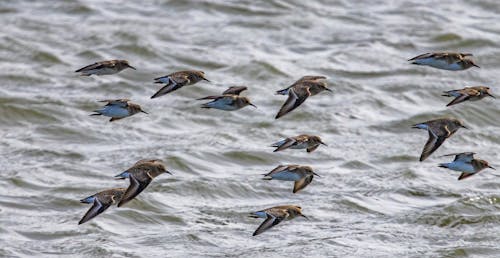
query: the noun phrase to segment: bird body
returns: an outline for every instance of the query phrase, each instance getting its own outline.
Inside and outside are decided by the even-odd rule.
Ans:
[[[100,109],[94,111],[95,113],[90,116],[96,116],[101,115],[111,117],[110,122],[111,122],[130,116],[134,115],[140,112],[147,114],[147,112],[143,111],[140,105],[133,103],[128,99],[118,99],[114,100],[102,100],[98,102],[104,102],[107,104]]]
[[[256,218],[265,218],[265,221],[257,228],[253,234],[255,236],[260,234],[277,225],[285,220],[291,220],[299,216],[305,217],[307,220],[307,216],[302,214],[302,210],[300,206],[292,205],[286,205],[282,206],[278,206],[251,213],[249,217]]]
[[[489,87],[483,86],[476,86],[472,87],[466,87],[462,89],[453,90],[447,91],[444,92],[442,96],[451,97],[455,97],[451,102],[446,105],[449,106],[457,104],[466,101],[477,101],[482,99],[488,96],[495,98],[492,94]]]
[[[332,92],[327,87],[326,83],[322,81],[314,81],[310,80],[302,81],[299,80],[294,86],[288,89],[288,97],[285,103],[283,104],[275,118],[277,119],[287,114],[295,109],[303,103],[309,96],[313,96],[325,90]]]
[[[130,178],[130,184],[123,196],[122,200],[118,203],[118,207],[122,206],[126,203],[133,199],[145,189],[152,181],[156,177],[161,174],[166,173],[172,174],[168,170],[167,172],[165,164],[161,160],[153,159],[144,159],[137,162],[130,168],[115,177],[122,179]]]
[[[202,103],[202,108],[211,108],[228,111],[232,111],[240,109],[248,105],[250,105],[254,107],[256,107],[255,105],[251,103],[249,99],[246,97],[241,96],[237,95],[223,95],[219,96],[208,96],[197,100],[211,100],[213,101],[203,104]]]
[[[439,167],[445,168],[456,171],[462,172],[462,173],[457,180],[462,180],[475,174],[481,171],[486,168],[495,169],[489,165],[487,161],[479,159],[475,159],[474,156],[475,153],[471,152],[465,152],[463,153],[449,154],[443,156],[455,156],[455,158],[452,162],[439,164]]]
[[[464,70],[474,66],[479,68],[471,59],[465,58],[473,55],[469,53],[438,52],[440,53],[426,53],[415,57],[408,60],[408,61],[412,61],[412,64],[429,66],[440,69],[456,71],[460,70]]]
[[[109,75],[117,73],[127,68],[130,68],[135,70],[137,69],[131,66],[130,66],[127,60],[107,60],[109,61],[105,61],[97,62],[93,64],[86,66],[75,71],[81,73],[81,76],[102,75]]]
[[[436,150],[440,147],[445,140],[451,136],[460,128],[466,128],[460,120],[452,118],[441,118],[413,125],[412,128],[423,129],[427,130],[429,134],[429,138],[425,145],[419,160],[421,161],[425,160],[428,157]]]
[[[321,139],[319,136],[309,135],[303,134],[301,135],[287,138],[283,140],[277,142],[271,145],[271,147],[275,147],[277,148],[273,151],[275,152],[280,151],[287,149],[307,149],[308,153],[312,152],[321,144],[326,146],[326,145]]]
[[[274,180],[291,181],[295,181],[294,186],[293,193],[297,193],[299,191],[303,189],[312,182],[314,176],[320,176],[314,172],[311,167],[307,166],[293,165],[280,165],[267,174],[264,174],[264,180]]]
[[[112,205],[121,201],[123,195],[126,189],[124,188],[115,188],[99,192],[93,195],[80,200],[81,204],[82,203],[94,204],[86,213],[79,222],[78,224],[82,224],[88,221],[102,213]]]
[[[205,78],[205,74],[203,71],[188,70],[184,71],[180,71],[169,74],[165,76],[159,77],[154,79],[155,83],[162,83],[166,85],[156,92],[151,98],[156,98],[162,96],[179,89],[185,86],[192,85],[202,80],[209,81],[209,80]]]

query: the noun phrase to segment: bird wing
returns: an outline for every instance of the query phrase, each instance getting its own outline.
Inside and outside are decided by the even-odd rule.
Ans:
[[[143,178],[142,177],[140,181],[134,174],[130,174],[129,179],[130,177],[130,184],[129,186],[123,195],[122,200],[118,203],[118,207],[120,207],[134,198],[139,194],[150,184],[152,180],[150,177]]]
[[[457,153],[456,152],[454,161],[462,161],[466,163],[470,163],[474,158],[474,154],[476,153],[470,152],[465,152],[463,153]]]
[[[420,157],[420,161],[424,160],[433,153],[436,149],[440,147],[446,138],[446,136],[445,135],[437,136],[430,130],[428,130],[429,134],[429,138],[424,147],[422,153]]]
[[[455,105],[456,104],[466,101],[466,100],[470,99],[470,96],[466,94],[460,93],[462,95],[460,95],[452,100],[451,102],[446,105],[447,106]]]
[[[199,100],[206,100],[210,99],[212,100],[216,100],[223,97],[224,96],[207,96],[205,97],[196,99]]]
[[[100,100],[99,102],[105,102],[107,103],[106,106],[110,106],[113,105],[125,108],[126,107],[128,106],[129,99],[108,99],[104,100]]]
[[[267,176],[271,176],[275,174],[283,171],[288,169],[288,166],[284,165],[280,165],[274,169],[270,172],[264,175]]]
[[[100,198],[95,198],[93,205],[86,213],[79,222],[78,224],[82,224],[86,222],[100,214],[110,207],[111,203],[103,203],[98,199]]]
[[[229,88],[222,93],[222,95],[240,95],[241,92],[247,90],[247,87],[245,86],[234,86]]]
[[[299,180],[295,181],[294,186],[293,193],[295,193],[306,187],[307,185],[311,183],[313,179],[313,175],[309,175],[311,176],[307,176]]]
[[[468,173],[462,172],[460,176],[459,175],[458,180],[462,180],[467,178],[477,173]]]
[[[110,68],[115,66],[115,62],[105,61],[101,61],[103,62],[97,62],[93,64],[89,65],[86,66],[75,71],[76,72],[82,72],[97,69],[102,69],[107,67]]]
[[[281,222],[288,217],[288,213],[287,212],[283,212],[277,216],[268,212],[266,220],[257,228],[253,234],[253,236],[259,235],[260,234],[273,227]]]
[[[292,111],[303,103],[311,94],[309,87],[294,87],[289,90],[288,94],[288,98],[279,111],[275,118],[277,119],[282,116]]]
[[[297,144],[297,141],[295,139],[291,138],[286,138],[284,143],[277,148],[272,152],[276,152],[279,151],[284,150],[292,146]]]
[[[319,147],[319,143],[318,145],[315,145],[307,148],[307,151],[308,153],[312,152]]]
[[[434,57],[435,54],[433,53],[424,53],[426,54],[422,54],[412,58],[407,61],[412,61],[416,60],[421,59],[432,57]]]

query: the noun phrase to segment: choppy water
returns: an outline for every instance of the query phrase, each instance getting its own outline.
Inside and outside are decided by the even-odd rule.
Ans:
[[[126,1],[0,1],[0,156],[0,256],[186,257],[229,256],[428,257],[498,257],[500,253],[500,171],[488,170],[458,183],[458,173],[437,168],[437,163],[448,161],[439,155],[470,150],[499,168],[500,102],[491,99],[444,108],[449,99],[440,96],[441,91],[472,85],[488,84],[498,96],[498,68],[500,64],[500,3],[493,1],[378,1]],[[89,207],[78,200],[101,190],[127,184],[112,177],[146,156],[164,159],[174,175],[160,175],[140,197],[121,208],[113,207],[89,223],[76,225]],[[297,110],[277,121],[273,118],[285,98],[273,93],[306,74],[326,75],[333,94],[325,92],[311,98]],[[411,124],[447,115],[462,119],[472,130],[460,130],[424,163],[417,160],[428,135],[423,131],[410,129]],[[421,53],[444,50],[472,52],[481,69],[452,72],[410,65],[405,60]],[[250,235],[261,221],[246,217],[248,212],[282,204],[299,204],[311,221],[300,219],[283,223],[257,238]],[[221,92],[229,85],[248,85],[248,95],[259,109],[247,108],[234,112],[200,109],[196,98]],[[320,176],[299,194],[291,194],[292,183],[260,180],[262,175],[282,163],[310,164]],[[148,99],[158,88],[151,79],[181,69],[202,69],[213,83],[201,83],[154,100]],[[126,97],[142,105],[151,115],[140,114],[115,123],[87,115],[100,105],[95,100]],[[273,154],[268,145],[282,138],[303,133],[319,134],[328,145],[311,154],[292,150]],[[85,65],[105,59],[128,59],[138,70],[127,70],[112,76],[83,78],[72,72]]]

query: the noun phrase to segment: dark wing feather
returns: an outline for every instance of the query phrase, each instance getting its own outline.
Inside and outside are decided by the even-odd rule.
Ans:
[[[295,139],[291,138],[287,138],[285,142],[286,143],[284,143],[273,151],[274,152],[275,152],[279,151],[284,150],[292,146],[297,144],[297,141]]]
[[[310,146],[312,147],[307,148],[307,152],[309,153],[312,152],[319,147],[319,143],[318,145]]]
[[[295,88],[295,87],[290,89],[288,94],[288,98],[279,111],[275,118],[277,119],[286,114],[292,111],[302,104],[311,94],[310,90],[309,92],[309,87],[299,87]]]
[[[458,180],[462,180],[474,175],[476,173],[465,173],[463,172],[458,178]]]
[[[130,185],[125,192],[121,200],[118,204],[117,206],[120,207],[124,205],[126,203],[133,199],[139,194],[149,185],[152,180],[149,176],[143,181],[139,181],[133,174],[129,176],[130,180]]]
[[[309,175],[311,176],[307,176],[297,181],[295,181],[294,186],[293,193],[295,193],[301,190],[307,186],[307,185],[311,183],[313,179],[313,175]]]
[[[424,53],[426,54],[422,54],[412,58],[407,61],[413,61],[418,59],[431,57],[435,54],[431,53]]]
[[[206,97],[196,99],[198,100],[214,100],[224,97],[222,96],[208,96]]]
[[[436,149],[440,147],[445,140],[446,138],[446,136],[438,136],[434,135],[429,129],[429,138],[425,145],[421,155],[420,157],[420,161],[422,161],[424,160],[432,154]]]
[[[111,203],[107,204],[103,204],[98,198],[95,198],[93,205],[86,213],[79,222],[78,224],[82,224],[86,222],[100,214],[110,207]]]
[[[104,63],[102,62],[96,62],[96,63],[86,66],[75,71],[76,72],[81,72],[89,70],[100,69],[105,68]]]
[[[471,98],[469,97],[471,96],[464,94],[463,94],[459,96],[454,99],[449,103],[445,106],[449,106],[457,104],[465,101]]]
[[[271,228],[278,224],[286,218],[280,216],[276,217],[269,214],[267,214],[267,217],[265,221],[257,228],[253,234],[253,236],[254,236],[258,235]]]

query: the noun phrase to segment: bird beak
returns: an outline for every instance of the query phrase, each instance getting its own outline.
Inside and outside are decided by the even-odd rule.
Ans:
[[[132,69],[137,70],[136,68],[132,66],[127,64],[128,67]]]
[[[125,178],[127,177],[122,174],[127,173],[127,171],[125,171],[115,176],[116,178],[116,179],[120,180],[123,179],[127,179]]]
[[[313,175],[320,177],[322,177],[314,172],[311,172],[313,173]]]
[[[310,219],[306,216],[307,215],[301,214],[299,215],[307,219],[308,220]]]
[[[333,92],[331,89],[327,88],[325,88],[326,91]]]
[[[467,127],[462,125],[461,127],[466,129],[470,129]]]
[[[476,63],[471,63],[472,65],[478,68],[479,68],[481,67],[475,64]]]
[[[494,170],[497,170],[495,168],[488,165],[488,167]]]
[[[170,171],[166,170],[165,169],[165,173],[167,173],[173,175]]]
[[[323,146],[328,146],[328,145],[321,141],[320,140],[320,144],[325,145]]]
[[[150,114],[146,112],[142,110],[141,110],[142,113],[148,114]]]
[[[251,103],[248,104],[256,108],[258,107]]]
[[[495,99],[497,98],[488,92],[486,94],[491,97]]]
[[[208,82],[211,82],[209,80],[203,77],[202,78],[202,79]]]

